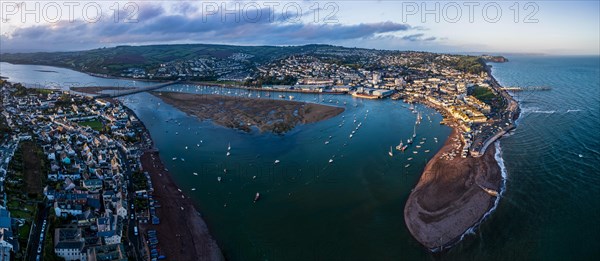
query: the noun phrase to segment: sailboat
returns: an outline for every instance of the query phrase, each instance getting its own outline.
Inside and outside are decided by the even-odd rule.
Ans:
[[[413,128],[413,136],[411,137],[415,138],[416,136],[416,123]]]
[[[274,164],[278,164],[280,161],[279,160],[275,160],[274,163]]]
[[[227,150],[231,150],[231,146],[229,142]]]
[[[254,199],[254,202],[258,201],[260,197],[260,194],[257,192]]]
[[[392,146],[390,146],[390,151],[388,153],[390,157],[394,157],[393,156]]]

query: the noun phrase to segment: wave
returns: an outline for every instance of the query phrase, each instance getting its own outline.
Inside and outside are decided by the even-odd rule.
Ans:
[[[494,156],[500,168],[501,172],[502,181],[498,195],[495,200],[493,206],[484,214],[480,220],[466,230],[455,243],[448,245],[444,246],[440,248],[431,249],[432,252],[438,252],[452,247],[462,241],[466,236],[470,235],[474,235],[476,230],[496,209],[500,201],[504,194],[506,189],[507,175],[507,171],[502,156],[502,152],[499,140],[494,143],[496,150]]]

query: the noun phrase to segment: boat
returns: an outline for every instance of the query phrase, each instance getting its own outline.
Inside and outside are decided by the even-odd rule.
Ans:
[[[226,154],[226,156],[230,156],[230,152],[228,151]]]
[[[333,161],[333,159],[329,159],[329,163],[332,163]]]
[[[406,163],[405,168],[408,168],[410,165],[411,164],[407,164]]]
[[[349,138],[352,138],[353,136],[353,134],[351,134],[350,133]]]
[[[219,177],[221,176],[217,177],[218,182],[221,182],[221,177]]]
[[[329,141],[325,141],[324,145],[325,144],[329,144]]]
[[[279,160],[275,160],[274,163],[274,164],[278,164],[280,161]]]
[[[413,151],[414,154],[417,154],[419,152],[417,151]]]
[[[423,152],[429,153],[430,151],[431,150],[426,150]]]
[[[479,187],[491,196],[496,197],[498,197],[499,193],[495,190],[484,187],[478,184]]]
[[[193,172],[193,175],[197,176],[198,174],[199,173]]]
[[[177,160],[177,157],[173,157],[172,159],[173,161]]]
[[[231,150],[231,147],[229,142],[227,150]]]
[[[402,151],[403,146],[404,146],[402,141],[400,141],[399,145],[396,146],[396,150]]]
[[[258,201],[260,197],[260,194],[257,192],[254,199],[254,202]]]
[[[280,95],[277,97],[284,99],[286,97],[284,95]]]
[[[413,159],[414,158],[410,157],[406,160],[410,160],[409,161]]]
[[[180,161],[185,162],[185,159],[183,158],[180,159],[182,160]]]
[[[186,151],[188,148],[188,146],[185,146]]]
[[[438,140],[437,137],[434,137],[434,140],[437,144]]]
[[[393,156],[392,146],[390,146],[390,151],[388,153],[390,157],[394,157]]]
[[[416,123],[413,128],[413,133],[412,137],[415,138],[416,136]]]
[[[414,146],[417,148],[421,148],[421,146],[419,145]]]
[[[191,191],[195,191],[196,189],[197,188],[192,188]]]
[[[413,142],[411,138],[410,138],[408,139],[407,140],[407,144],[412,144],[412,142]]]
[[[290,95],[289,98],[289,100],[293,100],[294,98],[294,96]]]

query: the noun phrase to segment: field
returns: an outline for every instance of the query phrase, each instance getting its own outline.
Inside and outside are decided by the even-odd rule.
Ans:
[[[486,103],[487,104],[491,105],[493,102],[497,97],[491,90],[490,88],[475,86],[473,90],[473,94],[472,95],[476,98]]]
[[[79,122],[77,123],[81,126],[88,126],[92,128],[93,130],[100,131],[102,130],[104,126],[103,123],[98,120],[94,120],[92,121],[87,121]]]

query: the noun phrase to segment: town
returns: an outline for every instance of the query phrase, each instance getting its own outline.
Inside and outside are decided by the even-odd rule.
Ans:
[[[0,209],[0,250],[7,261],[11,255],[20,260],[128,260],[128,256],[138,259],[164,259],[160,252],[156,231],[147,228],[145,235],[141,235],[138,226],[161,223],[155,209],[161,206],[152,196],[153,187],[150,176],[141,169],[140,157],[143,150],[151,146],[150,139],[143,126],[134,114],[115,100],[94,99],[66,92],[26,88],[20,85],[1,81],[2,115],[1,143],[0,188],[4,195]]]
[[[141,159],[143,152],[152,149],[152,141],[140,120],[117,100],[105,95],[95,97],[66,91],[26,88],[19,84],[2,81],[2,145],[0,170],[2,190],[5,196],[0,211],[3,246],[1,251],[19,258],[54,260],[124,260],[128,257],[157,260],[167,258],[160,249],[156,230],[148,226],[161,224],[157,210],[161,205],[153,196],[152,178],[142,169]],[[209,58],[163,63],[151,74],[140,68],[127,68],[121,76],[131,78],[157,79],[161,78],[199,84],[194,77],[212,77],[214,84],[229,87],[268,91],[351,95],[358,98],[402,100],[408,104],[421,103],[436,109],[444,116],[443,124],[448,124],[459,132],[452,150],[439,157],[446,160],[482,156],[490,143],[514,127],[516,103],[490,74],[486,61],[503,61],[499,58],[437,54],[417,52],[395,52],[360,49],[326,49],[317,52],[294,54],[252,66],[248,66],[252,54],[234,53],[225,60]],[[413,108],[416,115],[418,125],[422,115]],[[293,99],[293,95],[279,96],[283,99]]]

